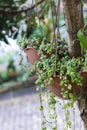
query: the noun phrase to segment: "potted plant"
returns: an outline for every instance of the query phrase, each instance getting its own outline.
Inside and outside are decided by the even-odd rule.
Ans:
[[[37,61],[41,59],[40,58],[38,54],[38,49],[40,42],[40,38],[35,38],[35,36],[32,40],[32,38],[26,39],[28,38],[22,38],[18,43],[21,49],[23,49],[26,54],[27,58],[30,62],[32,64],[33,64]]]
[[[50,90],[55,94],[60,97],[62,97],[66,99],[68,98],[72,98],[74,94],[74,97],[81,93],[84,89],[86,85],[87,81],[87,75],[86,64],[87,66],[86,55],[86,51],[84,57],[76,57],[71,58],[68,52],[68,47],[67,43],[63,40],[58,40],[56,46],[57,54],[55,54],[55,42],[48,42],[47,44],[46,40],[43,39],[39,48],[40,62],[39,60],[36,64],[36,67],[39,68],[39,77],[37,81],[35,82],[41,84],[41,86],[42,88],[47,86],[49,90]]]
[[[83,83],[85,87],[85,78],[83,78],[87,76],[83,76],[87,73],[83,73],[84,71],[86,60],[85,56],[83,57],[80,53],[81,49],[81,47],[79,44],[79,40],[81,40],[82,38],[80,37],[78,41],[76,34],[76,33],[82,26],[82,24],[81,22],[81,26],[77,28],[77,31],[74,30],[72,27],[73,33],[75,31],[75,32],[75,36],[71,37],[69,37],[69,43],[67,45],[65,41],[62,41],[56,38],[54,34],[54,42],[43,39],[42,35],[41,35],[43,31],[38,33],[35,32],[38,32],[36,29],[34,34],[29,37],[29,39],[24,39],[24,38],[20,41],[19,42],[20,47],[26,52],[28,58],[33,65],[37,60],[38,62],[36,66],[40,71],[40,78],[38,79],[38,83],[42,83],[42,85],[48,86],[50,85],[49,89],[52,90],[53,86],[52,88],[53,84],[57,81],[55,80],[59,81],[59,84],[57,83],[59,87],[60,88],[59,93],[58,95],[61,97],[67,98],[71,96],[71,92],[75,87],[73,87],[73,85],[78,86],[78,91],[77,90],[76,94],[80,92],[81,87],[80,87]],[[51,5],[52,16],[52,20],[56,22],[54,22],[54,24],[53,31],[55,35],[56,24],[60,22],[59,21],[55,21],[55,18],[56,17],[58,17],[59,20],[59,14],[56,14],[56,12],[54,9],[53,11],[55,3],[50,3],[54,6]],[[77,52],[73,49],[77,46],[75,45],[78,44],[78,48],[80,51],[77,51]],[[60,3],[58,3],[58,4],[60,8]],[[69,32],[67,33],[72,33],[68,30]],[[60,12],[59,9],[58,7],[58,11]],[[38,49],[39,51],[39,56],[38,53]],[[66,27],[68,26],[66,23]],[[62,86],[64,87],[60,87],[60,85]],[[58,91],[56,90],[57,91],[53,93],[55,93]],[[66,17],[65,17],[66,19],[68,18]],[[71,44],[71,46],[69,45],[69,44]],[[57,86],[57,85],[53,85],[55,86]],[[81,14],[78,16],[79,17]],[[40,35],[35,35],[38,34]],[[60,94],[62,94],[63,92],[63,95]],[[54,17],[53,15],[54,13]],[[73,41],[73,45],[72,43]],[[32,55],[31,53],[32,51]],[[82,88],[84,88],[83,86]],[[68,88],[68,92],[67,90]],[[62,93],[61,92],[62,89]],[[68,93],[69,91],[70,93]],[[68,47],[69,46],[69,49]],[[72,51],[73,50],[75,51]],[[71,51],[73,52],[70,52]],[[54,89],[53,90],[54,92]]]
[[[48,99],[48,103],[51,111],[55,113],[52,113],[50,111],[50,116],[51,120],[55,120],[53,122],[55,130],[57,130],[57,124],[56,126],[57,118],[55,112],[55,107],[56,102],[54,94],[63,99],[69,99],[69,102],[64,104],[63,108],[65,109],[66,113],[65,112],[66,122],[66,127],[67,129],[71,127],[71,123],[69,119],[69,113],[68,108],[73,106],[75,102],[75,101],[79,100],[82,93],[84,92],[86,84],[87,84],[87,62],[86,58],[87,54],[86,50],[84,53],[84,56],[75,57],[71,57],[69,54],[68,49],[68,44],[64,41],[66,40],[61,40],[57,39],[57,43],[53,42],[48,42],[44,39],[43,39],[39,48],[39,51],[40,59],[36,64],[36,68],[39,68],[38,77],[36,83],[39,84],[39,88],[40,92],[43,88],[47,91],[47,90],[53,93],[48,93],[49,97]],[[46,128],[45,127],[46,121],[44,114],[43,98],[42,98],[41,94],[39,94],[40,98],[40,108],[42,115],[42,127]]]
[[[43,29],[37,24],[36,23],[36,27],[32,33],[29,37],[30,38],[23,37],[23,38],[19,40],[18,44],[20,48],[21,49],[25,51],[23,52],[25,52],[27,57],[31,64],[34,64],[35,62],[40,60],[40,56],[38,54],[38,50],[40,45],[43,38],[44,36],[45,38],[45,33]],[[32,21],[31,22],[32,24]]]
[[[31,37],[27,39],[28,38],[22,38],[18,43],[18,44],[20,47],[20,49],[24,50],[24,51],[26,54],[27,58],[30,62],[30,63],[34,65],[35,63],[36,62],[40,60],[40,55],[38,53],[40,45],[41,45],[42,47],[41,42],[44,44],[46,44],[46,47],[45,45],[46,48],[43,48],[43,53],[48,57],[51,55],[49,54],[48,53],[49,49],[47,52],[47,48],[49,48],[50,46],[51,44],[52,45],[51,42],[47,40],[47,38],[46,37],[42,38],[39,34],[36,38],[36,35],[35,37]],[[52,47],[51,45],[51,49],[52,49]]]
[[[80,93],[82,95],[86,87],[87,81],[86,82],[87,76],[87,61],[86,56],[87,58],[87,53],[85,50],[86,48],[87,50],[86,42],[87,44],[87,39],[84,34],[84,32],[80,31],[77,35],[78,30],[82,28],[83,26],[82,3],[83,2],[74,0],[76,1],[71,0],[71,1],[66,0],[62,0],[64,10],[65,22],[67,30],[68,36],[68,41],[67,39],[68,44],[64,44],[66,43],[63,41],[58,41],[60,40],[56,37],[55,36],[56,35],[55,32],[56,28],[60,25],[56,25],[57,24],[59,23],[58,18],[59,20],[59,15],[55,10],[54,1],[50,2],[51,4],[51,8],[53,24],[53,31],[54,35],[53,34],[54,42],[47,42],[43,40],[42,40],[39,46],[39,54],[40,56],[38,62],[36,63],[36,67],[39,68],[40,72],[39,70],[38,80],[35,82],[40,84],[40,89],[45,88],[47,88],[60,97],[64,98],[65,99],[71,99],[71,107],[76,100],[77,99],[82,99],[78,97],[80,96]],[[84,110],[82,114],[84,114],[87,115],[85,112]],[[70,106],[70,104],[68,104],[66,108]],[[41,110],[43,110],[43,108],[41,105]],[[55,25],[55,23],[55,19],[57,20]],[[59,8],[58,9],[58,10],[60,14]],[[52,100],[50,101],[53,101],[53,97]],[[87,117],[86,115],[86,119],[87,119]],[[78,35],[78,39],[77,37]],[[84,48],[84,52],[83,51]],[[87,109],[86,112],[87,113]]]
[[[74,58],[76,57],[71,58],[68,51],[68,45],[65,40],[63,40],[57,39],[57,42],[55,47],[55,42],[51,41],[49,41],[45,38],[41,39],[39,37],[35,38],[34,36],[32,40],[32,38],[26,39],[24,38],[19,41],[20,48],[23,49],[27,56],[29,61],[33,64],[35,64],[36,61],[38,61],[36,64],[36,69],[37,67],[40,74],[40,75],[37,81],[37,83],[41,83],[42,85],[40,86],[48,86],[48,89],[58,96],[66,99],[67,98],[71,98],[73,92],[74,96],[79,94],[82,90],[83,91],[86,84],[87,73],[85,72],[86,64],[86,51],[84,57],[80,57]],[[78,35],[79,40],[80,38],[82,33],[79,30]],[[57,55],[55,52],[57,49]]]

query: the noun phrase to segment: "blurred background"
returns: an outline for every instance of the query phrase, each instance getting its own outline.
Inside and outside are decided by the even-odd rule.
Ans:
[[[0,3],[0,130],[36,130],[40,129],[40,114],[38,109],[39,105],[39,101],[35,85],[36,75],[34,71],[31,75],[31,70],[32,66],[30,65],[29,61],[27,61],[25,53],[24,53],[22,49],[21,51],[18,45],[18,41],[23,37],[23,35],[27,33],[28,28],[29,24],[26,20],[30,15],[30,11],[28,11],[28,10],[31,6],[32,2],[32,0],[20,0],[14,1],[16,0],[11,0],[5,1],[7,0],[1,0]],[[20,10],[25,10],[27,9],[27,11],[21,13]],[[29,30],[32,31],[31,25]],[[29,37],[29,36],[30,35],[26,36]]]
[[[37,11],[38,9],[40,21],[45,33],[49,38],[50,40],[52,33],[52,29],[51,25],[52,21],[49,15],[49,4],[45,3],[47,2],[43,0],[36,0],[36,1],[32,0],[0,0],[0,130],[41,130],[40,121],[39,102],[39,98],[36,90],[37,86],[35,84],[35,80],[37,79],[36,75],[36,71],[34,70],[32,74],[31,73],[33,69],[34,69],[27,59],[25,54],[22,49],[21,51],[18,45],[18,42],[24,35],[27,39],[31,36],[36,35],[36,36],[41,33],[37,25],[39,22],[37,15]],[[62,38],[66,38],[67,32],[66,34],[66,30],[65,23],[62,8],[62,4],[61,4],[60,27],[60,31]],[[62,129],[63,125],[63,121],[62,117],[64,117],[63,112],[62,110],[61,112],[61,106],[58,106],[59,109],[57,110],[59,114],[59,130],[64,130]],[[84,5],[84,12],[85,24],[87,21],[87,6],[85,3]],[[81,123],[76,120],[77,128],[76,130],[79,130]],[[73,121],[77,115],[79,118],[79,113],[76,112],[76,113],[75,117],[71,117]],[[37,1],[38,7],[35,7]],[[55,0],[56,4],[59,2]],[[62,102],[59,98],[58,100],[62,103]],[[40,1],[41,5],[39,5]],[[73,114],[73,110],[71,110],[72,112]],[[77,112],[77,107],[76,110]]]

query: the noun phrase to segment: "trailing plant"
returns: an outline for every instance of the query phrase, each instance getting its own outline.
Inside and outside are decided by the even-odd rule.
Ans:
[[[47,39],[47,38],[47,37],[43,28],[37,26],[37,28],[38,29],[34,30],[33,34],[30,35],[29,38],[24,37],[19,40],[18,44],[21,50],[22,49],[29,47],[32,47],[38,50],[40,45],[42,44],[40,43],[44,40],[42,39]],[[46,38],[44,38],[45,36]],[[48,39],[49,39],[50,38],[48,38]]]
[[[33,38],[26,39],[28,38],[23,38],[18,42],[20,43],[18,43],[21,49],[24,49],[28,47],[29,45],[29,47],[33,47],[37,49],[38,49],[41,42],[41,40],[38,36],[38,38],[33,37],[35,38],[31,39]]]
[[[40,59],[36,64],[36,68],[38,68],[38,78],[36,82],[36,83],[40,85],[40,90],[44,88],[46,91],[48,87],[49,91],[51,85],[51,89],[55,83],[55,82],[57,78],[56,91],[59,89],[60,94],[58,96],[62,97],[64,99],[70,99],[70,102],[66,103],[63,107],[65,109],[66,121],[66,126],[65,130],[67,130],[71,127],[71,123],[69,119],[69,111],[67,110],[69,107],[73,107],[74,104],[76,100],[79,100],[81,95],[80,94],[82,90],[85,86],[83,86],[84,78],[84,76],[82,76],[82,72],[87,72],[87,57],[86,59],[87,54],[86,50],[87,48],[87,44],[86,46],[87,41],[86,34],[86,30],[82,29],[80,31],[79,29],[83,26],[82,19],[78,22],[79,17],[81,18],[82,15],[80,11],[81,11],[82,8],[79,11],[78,8],[79,7],[82,7],[81,4],[80,2],[77,2],[78,4],[75,5],[76,13],[68,8],[68,1],[66,1],[62,0],[63,4],[64,7],[66,12],[65,13],[66,24],[68,32],[68,38],[69,40],[68,45],[65,40],[61,40],[58,26],[59,26],[60,2],[60,0],[58,2],[58,7],[56,11],[56,5],[54,1],[52,0],[50,3],[51,8],[50,10],[52,14],[53,34],[53,39],[49,40],[48,41],[47,36],[43,35],[43,38],[42,36],[39,43],[38,38],[38,36],[34,37],[33,36],[29,37],[30,42],[29,44],[29,41],[23,42],[22,48],[24,48],[28,46],[32,46],[38,50],[38,53],[40,57]],[[45,124],[46,126],[45,118],[43,112],[44,109],[42,105],[41,94],[40,97],[41,105],[40,109],[42,112],[43,122],[42,120],[43,128],[41,129],[45,130],[46,129]],[[51,95],[49,106],[51,110],[52,107],[55,111],[54,105],[55,107],[55,103],[53,95]],[[75,16],[77,24],[72,24],[73,21],[74,22],[72,16]],[[50,117],[55,118],[56,121],[56,117],[53,112],[53,115],[50,115]],[[72,1],[71,1],[69,6],[73,7],[71,6],[75,3]],[[57,127],[52,127],[52,130],[57,130]],[[35,37],[37,41],[38,42],[34,41],[32,43],[32,39],[34,40]],[[75,88],[79,90],[78,92],[75,92]],[[84,53],[82,54],[81,55],[81,50]],[[77,10],[79,14],[78,16],[77,14]],[[67,22],[69,18],[69,23],[67,23]],[[74,50],[77,49],[78,49],[78,51]],[[80,6],[77,7],[77,5],[78,5]],[[78,29],[79,31],[77,34]],[[59,85],[58,83],[59,80]],[[76,31],[75,29],[76,27]],[[25,45],[26,42],[26,46]]]
[[[46,91],[45,96],[47,97],[47,101],[48,105],[47,103],[48,109],[47,111],[48,113],[46,116],[44,112],[45,112],[45,108],[44,103],[46,99],[46,97],[44,100],[42,92],[40,85],[39,87],[39,91],[40,90],[38,95],[39,95],[40,102],[40,106],[39,109],[41,112],[41,122],[42,130],[46,130],[47,128],[47,124],[49,124],[50,128],[50,129],[55,130],[57,130],[57,119],[56,108],[55,104],[56,106],[56,102],[55,95],[52,93],[48,93],[50,92]]]
[[[41,61],[37,62],[36,67],[37,67],[41,70],[40,74],[41,74],[38,80],[36,81],[39,83],[43,83],[45,80],[49,82],[44,83],[47,85],[51,84],[54,76],[55,60],[57,60],[56,63],[57,63],[56,66],[56,76],[60,75],[61,79],[61,86],[65,84],[65,83],[67,84],[69,89],[71,89],[69,83],[70,78],[72,82],[78,84],[76,85],[81,85],[81,81],[82,79],[79,73],[78,72],[84,67],[84,63],[85,63],[83,58],[81,57],[73,58],[75,57],[71,58],[70,59],[67,49],[64,49],[68,47],[67,46],[66,44],[64,48],[64,45],[61,45],[62,44],[64,44],[63,41],[62,41],[58,48],[57,54],[57,58],[55,55],[55,51],[54,53],[55,48],[55,44],[53,43],[44,43],[45,41],[43,40],[40,46],[39,51],[40,56],[40,60]],[[61,47],[63,46],[63,48]]]
[[[70,102],[64,105],[63,108],[65,109],[66,113],[65,112],[66,118],[66,129],[70,128],[71,127],[71,123],[69,119],[69,111],[67,110],[69,107],[73,107],[74,103],[78,100],[79,100],[80,95],[81,94],[77,95],[74,90],[74,92],[70,91],[73,89],[73,84],[76,84],[76,88],[77,87],[83,88],[82,83],[83,78],[80,73],[83,72],[87,72],[87,66],[86,68],[87,62],[87,57],[86,59],[87,53],[86,51],[84,57],[72,57],[72,58],[69,56],[67,44],[64,40],[58,40],[56,48],[57,48],[57,55],[55,55],[55,43],[51,41],[52,42],[50,42],[45,39],[43,39],[39,48],[40,62],[39,60],[36,64],[36,68],[39,68],[38,78],[36,82],[36,83],[41,85],[40,86],[43,90],[43,88],[47,89],[51,84],[53,84],[55,76],[56,77],[60,77],[61,94],[64,99],[70,99]],[[56,66],[56,71],[55,68],[55,64]],[[56,60],[56,65],[55,63]]]

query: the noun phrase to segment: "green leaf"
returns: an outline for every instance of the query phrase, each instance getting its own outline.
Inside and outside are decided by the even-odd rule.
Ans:
[[[3,71],[5,72],[1,73],[1,77],[2,79],[6,79],[8,76],[8,72],[7,71]]]
[[[78,39],[79,37],[81,47],[84,47],[82,48],[87,49],[87,38],[86,37],[80,29],[77,34]]]
[[[39,109],[41,112],[43,110],[43,106],[40,106]]]
[[[72,89],[72,85],[70,84],[67,86],[70,91]]]

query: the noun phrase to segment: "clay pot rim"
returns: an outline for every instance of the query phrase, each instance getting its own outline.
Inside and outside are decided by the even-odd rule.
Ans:
[[[37,50],[38,51],[36,48],[29,46],[28,46],[22,50],[24,50],[24,52],[28,50],[29,49]]]
[[[60,75],[57,76],[53,78],[54,81],[52,85],[51,83],[48,87],[48,89],[61,99],[69,100],[71,98],[63,98],[61,94],[61,88],[63,88],[63,86],[60,86],[60,82],[61,78],[60,80]],[[81,88],[79,87],[78,88],[76,84],[71,82],[72,86],[72,90],[70,90],[70,94],[71,93],[75,92],[78,96],[80,93],[80,91],[84,91],[85,86],[87,83],[87,79],[86,81],[87,77],[87,72],[81,71],[77,72],[81,74],[80,75],[83,77],[82,86],[84,87],[81,87],[83,89],[79,89]],[[65,87],[65,89],[66,89],[66,88]]]

